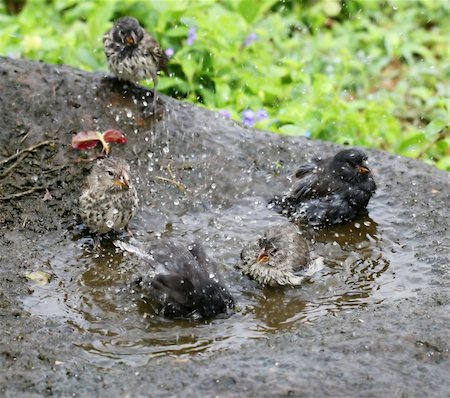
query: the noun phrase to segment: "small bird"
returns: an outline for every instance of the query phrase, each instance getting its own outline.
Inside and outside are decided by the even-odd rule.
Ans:
[[[296,286],[300,285],[304,279],[303,273],[310,263],[310,256],[308,243],[305,238],[301,236],[298,229],[292,224],[274,227],[265,231],[263,235],[258,240],[244,247],[241,252],[241,258],[237,265],[242,272],[262,285],[275,286],[281,285]]]
[[[110,30],[105,33],[103,38],[104,50],[107,59],[110,72],[118,78],[132,83],[136,83],[144,79],[151,78],[154,84],[153,93],[153,107],[156,102],[156,98],[157,76],[161,70],[168,74],[167,64],[168,62],[168,57],[162,49],[156,39],[143,29],[136,18],[127,16],[118,19]]]
[[[188,246],[187,248],[169,241],[155,241],[147,248],[149,256],[144,259],[145,265],[136,281],[143,297],[147,298],[156,303],[159,313],[167,317],[199,319],[210,318],[226,312],[234,307],[234,300],[230,293],[221,281],[217,268],[217,264],[208,258],[202,247],[197,243]],[[130,251],[125,243],[119,243],[121,248]]]
[[[335,224],[350,220],[365,209],[370,199],[376,190],[376,186],[371,172],[367,164],[367,156],[363,151],[356,149],[347,149],[339,152],[333,157],[323,159],[315,158],[309,163],[303,164],[296,172],[294,176],[299,179],[290,190],[287,195],[281,198],[275,198],[271,202],[280,212],[289,216],[298,221],[314,226],[321,226],[329,224]]]
[[[100,234],[104,234],[112,230],[117,231],[125,227],[127,228],[129,222],[136,212],[138,203],[137,193],[135,188],[130,181],[130,169],[129,165],[125,160],[118,158],[106,158],[97,161],[94,165],[86,180],[86,186],[79,199],[79,204],[80,214],[83,221],[90,229]]]

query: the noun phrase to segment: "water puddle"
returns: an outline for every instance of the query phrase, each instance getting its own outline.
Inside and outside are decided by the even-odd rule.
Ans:
[[[387,195],[380,190],[370,205],[370,216],[364,216],[348,224],[337,226],[318,232],[311,247],[315,255],[323,257],[325,265],[307,280],[301,288],[262,288],[242,275],[234,268],[243,245],[259,236],[268,226],[287,221],[265,206],[265,200],[258,197],[245,198],[230,207],[198,212],[182,211],[171,219],[165,219],[144,206],[134,223],[136,241],[146,242],[162,234],[186,245],[194,240],[203,242],[207,252],[219,262],[226,282],[237,303],[238,311],[230,317],[207,322],[165,319],[153,314],[145,303],[134,295],[129,283],[140,260],[132,254],[122,252],[109,241],[94,249],[87,239],[68,234],[61,244],[51,249],[42,241],[42,259],[53,276],[52,281],[45,286],[30,284],[31,294],[23,299],[26,309],[35,315],[58,318],[76,331],[74,344],[82,348],[90,360],[108,368],[118,361],[138,366],[157,356],[170,355],[182,356],[238,347],[253,339],[267,338],[272,333],[313,322],[320,317],[333,315],[371,304],[414,295],[414,290],[426,283],[426,269],[415,259],[408,234],[409,222],[397,218],[398,208],[387,204]],[[148,225],[160,225],[158,233]],[[414,274],[410,271],[414,263]]]

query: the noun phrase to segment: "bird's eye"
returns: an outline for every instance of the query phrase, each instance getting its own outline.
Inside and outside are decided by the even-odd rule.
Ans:
[[[108,170],[107,171],[108,175],[113,176],[114,176],[114,173],[112,171]]]

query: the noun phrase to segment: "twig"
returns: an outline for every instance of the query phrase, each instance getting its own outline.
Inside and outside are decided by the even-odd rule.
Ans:
[[[19,143],[20,146],[28,137],[30,133],[31,132],[27,132],[22,138]]]
[[[23,154],[28,152],[32,152],[37,149],[43,146],[54,144],[56,142],[53,140],[47,140],[36,144],[24,149],[9,157],[0,161],[0,165],[6,164],[7,163],[15,159]]]
[[[70,166],[70,164],[65,164],[58,166],[54,168],[46,170],[41,173],[45,174],[48,174],[53,173],[53,172],[62,170]]]
[[[168,166],[166,168],[172,179],[175,179],[175,175],[172,170],[171,168],[171,164],[168,164]]]
[[[41,186],[37,187],[36,187],[29,189],[30,190],[20,192],[6,196],[0,197],[0,201],[5,201],[24,196],[40,190],[45,190],[45,187]]]
[[[174,185],[179,189],[182,191],[186,191],[187,189],[187,187],[182,183],[173,179],[166,178],[164,177],[156,176],[153,178],[170,183]]]
[[[20,163],[28,156],[29,152],[25,152],[27,153],[22,153],[22,157],[21,155],[18,160],[15,162],[7,169],[2,173],[0,174],[0,178],[2,178],[6,176]]]

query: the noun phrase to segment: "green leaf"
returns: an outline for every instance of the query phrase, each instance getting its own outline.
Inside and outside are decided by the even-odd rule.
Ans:
[[[443,120],[439,119],[436,119],[432,121],[425,127],[424,131],[425,135],[428,139],[434,138],[433,137],[441,132],[444,128],[448,128],[448,127],[447,123]]]
[[[401,141],[399,145],[397,147],[397,151],[402,154],[405,150],[409,149],[414,146],[416,148],[421,146],[425,140],[425,134],[422,132],[418,132],[408,137]]]
[[[287,124],[280,127],[279,130],[280,133],[292,136],[300,136],[305,135],[305,129],[293,124]]]

